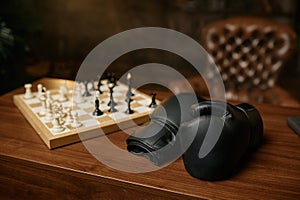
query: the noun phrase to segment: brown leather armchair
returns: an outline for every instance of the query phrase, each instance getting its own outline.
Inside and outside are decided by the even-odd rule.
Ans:
[[[281,69],[294,52],[296,43],[296,34],[289,26],[267,19],[255,17],[234,17],[213,22],[202,29],[201,34],[202,39],[201,43],[206,50],[212,57],[220,72],[225,85],[227,99],[251,102],[261,102],[287,106],[299,106],[299,103],[291,97],[288,93],[278,86],[276,86],[276,81]]]

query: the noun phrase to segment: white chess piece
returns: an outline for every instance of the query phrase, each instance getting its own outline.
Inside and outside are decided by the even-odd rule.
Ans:
[[[53,101],[51,94],[51,91],[46,91],[46,100],[50,102],[51,104]]]
[[[73,116],[73,123],[70,125],[74,128],[78,128],[82,126],[82,123],[78,121],[78,113],[75,113]]]
[[[34,97],[31,91],[32,84],[28,83],[30,84],[26,84],[24,85],[25,89],[25,92],[24,99],[30,99]]]
[[[60,87],[60,95],[59,100],[60,102],[64,102],[68,100],[67,95],[68,92],[65,87],[61,86]]]
[[[43,92],[43,88],[42,84],[38,84],[37,87],[37,98],[41,98]]]
[[[60,117],[56,117],[54,118],[52,124],[53,122],[53,126],[52,130],[54,133],[58,133],[64,131],[65,129],[61,124],[59,118]]]
[[[53,110],[51,102],[47,99],[46,100],[46,114],[45,121],[47,122],[51,122],[53,119]]]
[[[41,115],[45,115],[47,110],[46,103],[46,99],[45,94],[41,94],[43,95],[40,97],[40,100],[42,104],[42,108],[40,112],[38,113]]]
[[[62,85],[61,86],[62,91],[63,90],[65,94],[68,94],[69,90],[68,92],[67,84],[66,80],[64,80]]]
[[[74,98],[73,98],[76,104],[77,103],[83,103],[85,101],[82,95],[82,90],[81,85],[77,83],[75,87],[75,90],[73,96],[74,94]]]
[[[73,122],[73,117],[71,111],[71,110],[69,107],[67,110],[67,116],[65,122],[66,125],[74,123]]]

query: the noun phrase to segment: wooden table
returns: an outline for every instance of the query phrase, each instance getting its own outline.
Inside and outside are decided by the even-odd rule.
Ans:
[[[49,150],[13,103],[12,98],[14,94],[23,93],[25,89],[21,88],[0,97],[0,137],[0,172],[1,176],[0,193],[0,199],[30,199],[34,198],[41,199],[94,199],[101,198],[118,199],[123,198],[134,199],[161,199],[178,198],[183,199],[192,198],[215,199],[300,199],[300,138],[286,125],[286,117],[300,115],[300,109],[278,107],[267,105],[255,105],[261,113],[264,123],[264,143],[260,149],[252,155],[250,159],[237,174],[227,180],[212,182],[199,180],[190,176],[185,170],[181,158],[164,168],[154,172],[139,174],[134,174],[117,171],[106,166],[95,159],[85,148],[81,142],[53,150]],[[111,141],[123,145],[127,136],[120,131],[109,135]],[[57,86],[58,80],[45,78],[38,81],[47,86]],[[167,97],[168,93],[158,91],[158,97]]]

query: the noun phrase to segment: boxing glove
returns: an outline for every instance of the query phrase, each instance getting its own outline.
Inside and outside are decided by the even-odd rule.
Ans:
[[[197,124],[197,133],[192,143],[183,155],[183,159],[185,167],[189,174],[197,178],[207,180],[217,180],[224,179],[232,175],[242,158],[248,153],[256,149],[261,144],[263,136],[263,124],[259,113],[256,108],[249,104],[244,103],[236,106],[226,103],[226,111],[222,108],[225,103],[216,101],[204,101],[191,107],[192,120],[184,123],[181,125],[182,131],[186,133],[186,137],[189,137],[189,131],[194,129],[194,124]],[[220,135],[214,136],[215,132],[214,127],[223,125]],[[215,110],[214,114],[212,111],[213,107]]]
[[[179,137],[177,133],[181,123],[185,121],[189,121],[192,120],[192,116],[189,112],[191,106],[205,100],[190,93],[182,93],[184,94],[179,94],[170,98],[165,101],[154,110],[150,116],[150,123],[146,126],[140,128],[135,131],[132,135],[127,138],[127,147],[128,151],[134,154],[146,157],[153,163],[159,166],[163,165],[171,161],[176,159],[182,155],[181,149],[183,145],[180,143],[180,139],[175,139]]]

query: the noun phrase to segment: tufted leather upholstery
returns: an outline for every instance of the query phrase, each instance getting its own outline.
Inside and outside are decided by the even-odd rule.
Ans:
[[[275,86],[276,81],[281,69],[295,50],[296,40],[296,35],[292,29],[286,25],[266,19],[255,17],[234,17],[213,22],[202,29],[201,35],[203,46],[212,57],[220,72],[224,82],[228,99],[248,101],[253,100],[261,102],[266,101],[266,97],[264,96],[264,92]],[[213,74],[208,78],[214,78]]]

